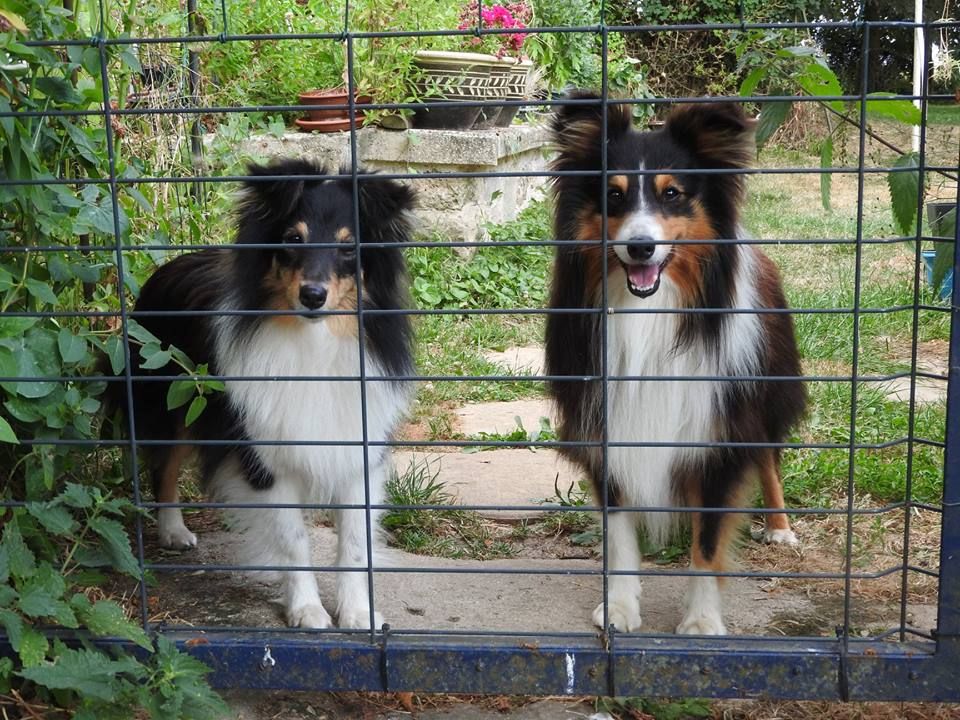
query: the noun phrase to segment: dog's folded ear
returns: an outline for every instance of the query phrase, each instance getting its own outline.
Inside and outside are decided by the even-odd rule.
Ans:
[[[243,212],[255,217],[265,218],[272,216],[285,217],[295,210],[302,197],[307,180],[295,176],[316,176],[319,181],[326,175],[326,170],[321,166],[306,160],[289,158],[287,159],[276,159],[265,165],[250,162],[247,167],[247,172],[250,178],[244,182],[245,193],[241,205]],[[257,179],[272,177],[276,179]],[[291,176],[289,180],[285,176]]]
[[[365,236],[378,235],[377,241],[383,242],[398,239],[409,231],[409,214],[416,205],[416,195],[413,189],[397,181],[368,176],[359,180],[359,207],[361,218],[361,234]],[[350,172],[346,169],[340,171],[345,174]]]
[[[603,105],[601,96],[591,91],[573,90],[563,99],[577,103],[558,107],[553,117],[551,127],[554,143],[562,158],[594,159],[598,154],[602,139]],[[608,140],[628,132],[631,127],[632,121],[630,106],[623,103],[611,102],[608,97],[607,106],[607,136]]]
[[[740,106],[731,102],[688,104],[677,108],[667,118],[666,127],[673,140],[692,149],[702,167],[717,168],[745,168],[750,166],[755,155],[755,124],[745,116]]]

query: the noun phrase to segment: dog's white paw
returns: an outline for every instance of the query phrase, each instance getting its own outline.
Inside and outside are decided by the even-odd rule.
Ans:
[[[677,628],[677,634],[700,635],[727,635],[727,630],[719,614],[707,612],[708,613],[688,613]]]
[[[799,545],[799,541],[796,535],[790,528],[785,529],[768,529],[763,532],[763,541],[768,544],[781,544],[789,546],[795,546]]]
[[[322,605],[313,603],[287,609],[287,622],[290,627],[315,628],[320,629],[332,627],[332,618]]]
[[[343,629],[359,629],[366,630],[370,629],[370,618],[369,609],[366,605],[352,610],[340,611],[338,618],[338,626]],[[378,629],[382,627],[384,620],[380,612],[374,611],[374,629]]]
[[[635,597],[622,597],[620,598],[611,598],[608,607],[607,621],[621,632],[635,632],[640,629],[642,622],[640,613],[639,598]],[[600,603],[593,613],[593,624],[604,629],[604,604]]]
[[[158,531],[159,541],[162,547],[169,549],[182,550],[197,547],[197,537],[185,526],[178,508],[161,508],[158,513]]]

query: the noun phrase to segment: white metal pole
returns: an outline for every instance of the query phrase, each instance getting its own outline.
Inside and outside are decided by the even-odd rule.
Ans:
[[[924,30],[919,24],[923,22],[923,0],[915,0],[914,20],[918,24],[914,33],[913,72],[912,77],[912,93],[915,97],[922,93],[922,79],[925,60]],[[912,151],[919,152],[920,147],[920,127],[917,125],[912,127]],[[914,103],[919,110],[922,102],[915,98]]]

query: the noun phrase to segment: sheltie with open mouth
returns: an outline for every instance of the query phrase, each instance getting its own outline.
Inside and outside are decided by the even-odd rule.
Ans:
[[[337,566],[355,570],[338,574],[335,615],[340,628],[367,628],[370,622],[367,576],[361,569],[367,566],[367,524],[365,503],[382,504],[389,457],[385,445],[370,445],[365,456],[362,439],[378,444],[389,440],[411,401],[410,383],[397,379],[413,372],[412,333],[406,314],[365,314],[361,325],[356,308],[384,310],[407,308],[407,275],[402,254],[392,243],[409,241],[409,215],[414,203],[413,191],[393,181],[367,177],[358,182],[359,229],[355,227],[353,185],[349,178],[329,177],[324,168],[299,160],[277,160],[266,166],[252,165],[238,206],[236,243],[185,254],[161,266],[144,284],[134,310],[138,321],[163,344],[177,346],[196,364],[207,363],[211,374],[225,377],[224,391],[207,394],[208,404],[193,424],[186,424],[186,407],[167,410],[168,381],[151,381],[136,376],[181,374],[175,362],[150,370],[134,367],[132,402],[137,437],[167,443],[142,446],[158,503],[178,503],[178,472],[196,440],[215,442],[198,446],[204,489],[217,502],[246,504],[331,504],[355,506],[336,510]],[[305,568],[313,563],[304,511],[296,507],[229,510],[230,525],[240,534],[243,561],[262,565]],[[293,627],[326,628],[332,624],[311,571],[281,572],[287,622]],[[157,515],[161,545],[184,549],[197,543],[177,507],[161,507]],[[112,383],[115,404],[126,409],[125,384]],[[129,355],[137,366],[139,347],[131,342]],[[361,365],[365,372],[365,403],[361,404]],[[376,528],[379,512],[371,511],[371,527]]]
[[[680,514],[689,515],[692,528],[692,573],[679,633],[710,635],[724,634],[719,578],[709,573],[724,573],[741,514],[723,511],[746,506],[752,480],[760,479],[767,508],[783,509],[779,448],[804,412],[806,397],[792,322],[776,266],[756,245],[747,244],[739,222],[745,194],[743,171],[754,157],[753,128],[737,105],[721,101],[676,108],[661,129],[647,133],[633,130],[629,104],[607,104],[606,174],[602,176],[604,131],[600,98],[580,92],[572,97],[597,102],[564,106],[554,117],[552,131],[559,154],[551,167],[558,171],[598,171],[555,177],[555,237],[563,242],[556,250],[550,307],[588,311],[549,314],[546,331],[547,374],[566,377],[549,383],[557,407],[559,439],[591,444],[562,447],[562,452],[590,476],[599,502],[606,487],[609,512],[609,585],[607,622],[621,631],[635,632],[641,625],[638,570],[641,561],[636,534],[638,521],[651,541],[664,543]],[[796,542],[785,514],[766,514],[768,541]],[[592,614],[595,624],[604,625],[604,603]],[[605,463],[602,450],[605,422],[609,446]],[[602,378],[604,358],[607,364],[606,403]],[[604,223],[608,242],[601,242]]]

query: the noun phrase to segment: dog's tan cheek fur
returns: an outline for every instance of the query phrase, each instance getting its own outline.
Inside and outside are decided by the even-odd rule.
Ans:
[[[714,246],[707,244],[681,244],[675,246],[673,259],[664,271],[685,297],[690,301],[702,294],[702,268],[715,252]],[[716,233],[705,212],[699,204],[695,203],[693,217],[673,217],[660,219],[665,237],[671,240],[706,240],[715,239]]]
[[[328,300],[327,307],[332,310],[356,312],[358,304],[357,289],[354,277],[350,276],[334,277],[328,285]],[[326,321],[332,334],[341,337],[358,337],[358,323],[357,316],[353,314],[331,315]]]
[[[299,269],[286,268],[274,260],[270,271],[264,279],[262,285],[268,296],[266,306],[267,310],[284,311],[291,311],[297,307],[300,288],[302,281],[302,273]],[[271,318],[275,322],[286,324],[296,322],[299,318],[293,315],[278,315]]]
[[[587,279],[585,291],[588,300],[592,302],[597,290],[601,286],[603,277],[603,263],[602,247],[599,242],[602,236],[602,215],[585,209],[581,214],[577,223],[577,240],[591,243],[583,245],[579,249],[584,258],[586,264],[585,275]],[[623,222],[622,217],[607,217],[608,238],[617,236]],[[620,267],[617,257],[612,246],[608,246],[607,253],[607,265],[608,273],[619,271]]]

